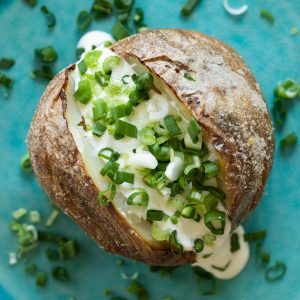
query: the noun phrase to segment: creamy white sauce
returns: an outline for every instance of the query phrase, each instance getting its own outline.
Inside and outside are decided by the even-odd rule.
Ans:
[[[105,90],[99,86],[93,94],[93,98],[88,104],[84,105],[74,100],[73,95],[78,86],[81,76],[77,68],[71,75],[68,93],[68,105],[67,114],[70,128],[89,173],[98,187],[103,190],[107,184],[107,180],[98,173],[107,161],[97,156],[99,150],[105,147],[109,147],[119,152],[121,156],[118,160],[120,168],[135,174],[134,184],[123,183],[117,186],[117,199],[112,202],[116,207],[134,227],[136,231],[144,236],[145,232],[149,234],[150,228],[146,221],[146,209],[152,209],[161,210],[171,217],[178,209],[169,201],[170,189],[165,187],[162,193],[146,185],[143,180],[143,175],[136,170],[145,167],[153,170],[157,165],[157,159],[149,152],[144,150],[139,138],[135,139],[127,137],[117,140],[106,131],[101,138],[94,136],[91,131],[85,131],[77,125],[83,115],[87,125],[92,127],[92,112],[93,102],[97,99],[107,97]],[[205,245],[204,250],[197,255],[197,265],[212,273],[218,278],[227,279],[234,277],[241,271],[247,262],[249,255],[249,248],[243,237],[243,230],[241,226],[236,230],[241,247],[234,255],[230,251],[230,222],[227,218],[224,235],[216,235],[215,241],[209,246]],[[177,124],[184,133],[191,116],[179,105],[174,95],[164,86],[161,95],[151,89],[150,99],[138,105],[130,116],[121,119],[135,125],[139,131],[148,125],[150,121],[159,121],[169,114],[182,117],[182,121]],[[175,225],[169,219],[164,222],[155,222],[161,230],[176,229],[178,242],[182,244],[186,251],[193,250],[194,240],[211,233],[204,223],[203,217],[198,223],[191,219],[180,218],[179,223]],[[140,188],[145,189],[149,196],[148,208],[125,204],[127,197]],[[121,58],[121,63],[112,69],[111,79],[119,83],[123,76],[135,74],[135,65],[131,65]],[[175,180],[184,165],[176,154],[169,164],[166,173],[168,178]],[[102,54],[99,60],[100,67],[106,57],[117,54],[106,48],[101,47]],[[127,94],[113,98],[109,98],[110,102],[126,103],[129,99]],[[210,150],[209,159],[214,162],[217,158],[212,147],[208,145]],[[230,260],[230,264],[224,272],[216,270],[211,266],[224,267]],[[85,47],[94,43],[90,37],[80,44]],[[205,184],[217,186],[217,179],[209,179]],[[217,209],[225,212],[224,206],[219,202]],[[128,78],[129,86],[134,86],[132,80]],[[209,258],[203,258],[203,256],[213,253]],[[86,72],[92,75],[96,70]],[[179,138],[184,139],[183,133]],[[151,235],[147,239],[152,240]],[[198,145],[201,146],[202,139]]]

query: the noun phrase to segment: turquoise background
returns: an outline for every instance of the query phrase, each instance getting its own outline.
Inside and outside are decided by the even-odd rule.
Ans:
[[[152,299],[160,299],[164,296],[172,296],[176,299],[206,299],[199,291],[199,285],[196,277],[189,266],[176,269],[170,277],[162,277],[158,274],[149,272],[148,266],[138,263],[126,261],[125,265],[121,267],[116,265],[118,258],[103,251],[91,240],[70,220],[61,215],[52,230],[77,239],[81,246],[81,252],[78,258],[65,264],[72,277],[71,283],[63,284],[50,279],[47,288],[37,288],[33,278],[24,273],[22,264],[12,267],[8,265],[7,253],[15,248],[15,242],[8,229],[8,223],[11,218],[11,212],[20,207],[39,210],[45,219],[48,214],[51,206],[33,176],[23,174],[19,168],[19,160],[26,151],[25,139],[33,113],[46,84],[29,78],[31,70],[37,66],[33,53],[34,48],[52,45],[57,49],[59,56],[54,69],[58,71],[75,60],[75,48],[81,34],[76,27],[76,17],[80,10],[89,9],[92,1],[51,0],[39,2],[39,6],[32,9],[20,1],[0,0],[0,57],[11,57],[16,59],[16,65],[6,73],[15,80],[13,88],[6,98],[4,89],[0,89],[0,262],[0,299],[68,299],[73,295],[77,300],[104,299],[103,290],[107,288],[114,290],[117,295],[130,296],[124,291],[129,282],[121,279],[121,272],[132,273],[136,271],[140,272],[139,280],[148,287]],[[300,25],[300,0],[279,1],[275,0],[231,0],[232,4],[237,6],[248,1],[249,10],[243,17],[237,18],[231,17],[224,11],[221,1],[203,0],[190,18],[184,19],[178,14],[184,0],[155,0],[147,1],[137,0],[136,4],[145,10],[145,22],[150,28],[173,27],[197,30],[217,37],[231,45],[243,56],[260,83],[269,105],[271,104],[273,89],[277,82],[288,77],[300,78],[300,35],[293,37],[289,35],[291,27]],[[299,123],[299,104],[297,100],[291,107],[287,123],[282,133],[276,133],[276,154],[273,168],[263,200],[256,210],[244,223],[247,230],[267,229],[265,248],[271,252],[271,261],[284,260],[288,267],[288,272],[282,281],[271,284],[265,283],[263,268],[254,261],[254,255],[241,275],[230,281],[218,281],[218,294],[207,299],[236,299],[244,300],[257,299],[300,299],[300,238],[300,167],[300,145],[283,154],[278,149],[278,139],[294,130],[300,134]],[[44,16],[38,7],[45,3],[57,18],[57,26],[52,30],[48,30]],[[109,18],[99,22],[93,22],[91,29],[110,31],[115,18]],[[259,17],[260,8],[268,8],[275,16],[276,20],[273,26]],[[37,259],[42,270],[49,270],[51,265],[40,251]]]

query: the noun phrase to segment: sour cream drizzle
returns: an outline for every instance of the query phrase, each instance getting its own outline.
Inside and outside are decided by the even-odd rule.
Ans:
[[[134,185],[124,183],[117,186],[117,198],[113,203],[132,225],[137,232],[144,233],[139,227],[146,227],[145,231],[149,232],[149,227],[145,226],[146,214],[146,208],[126,204],[126,198],[138,188],[142,188],[146,190],[149,196],[148,209],[162,210],[169,215],[175,214],[176,208],[166,201],[169,197],[169,192],[167,188],[163,194],[145,184],[142,175],[135,171],[137,167],[142,167],[152,169],[156,168],[158,162],[150,152],[142,150],[141,140],[127,137],[117,140],[106,131],[101,137],[97,137],[90,131],[85,131],[77,125],[84,116],[87,126],[92,126],[92,101],[98,99],[107,97],[106,92],[100,89],[95,92],[92,100],[85,106],[74,99],[73,94],[77,88],[81,77],[77,67],[71,75],[68,93],[68,104],[67,115],[71,131],[87,168],[95,183],[101,190],[105,189],[107,182],[98,172],[106,162],[98,157],[98,151],[105,147],[109,147],[119,152],[122,156],[118,161],[121,167],[135,174]],[[201,253],[197,254],[197,259],[194,265],[200,266],[218,278],[229,279],[240,273],[248,261],[249,253],[249,247],[242,237],[244,232],[241,226],[235,230],[239,237],[240,249],[232,254],[230,250],[230,222],[227,217],[224,235],[216,235],[216,239],[210,246],[206,245]],[[185,133],[190,116],[180,105],[177,99],[166,87],[161,87],[161,95],[154,91],[150,90],[150,99],[134,108],[134,112],[129,116],[122,119],[133,124],[140,130],[146,126],[151,121],[161,120],[168,115],[182,115],[182,120],[178,125]],[[180,218],[179,224],[174,224],[169,220],[156,223],[161,230],[176,229],[178,242],[182,244],[185,251],[192,251],[194,240],[211,233],[204,223],[203,217],[198,223],[191,219]],[[99,31],[86,33],[81,39],[77,46],[90,50],[95,43],[99,45],[108,40],[108,34]],[[121,57],[121,63],[112,69],[111,80],[120,81],[124,75],[132,75],[136,73],[136,66],[127,62]],[[176,157],[171,162],[166,174],[172,177],[181,166],[180,158]],[[101,47],[102,54],[99,60],[100,67],[105,58],[116,54],[106,48]],[[116,100],[126,103],[129,97],[123,95]],[[217,180],[211,179],[207,184],[217,186]],[[219,203],[217,209],[221,211],[226,211],[223,205]],[[221,268],[228,264],[228,266],[223,272],[213,267]],[[211,148],[210,160],[216,158]],[[129,78],[129,86],[134,86],[133,81]],[[93,74],[92,70],[88,70],[87,74]],[[109,101],[117,101],[113,98]],[[132,149],[136,149],[135,154]]]

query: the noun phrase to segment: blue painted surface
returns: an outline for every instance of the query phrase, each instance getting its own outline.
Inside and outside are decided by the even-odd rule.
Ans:
[[[4,90],[0,90],[0,158],[0,207],[0,300],[13,299],[67,299],[73,295],[78,300],[105,299],[102,292],[107,288],[114,290],[120,295],[126,295],[124,288],[128,283],[121,279],[121,272],[129,273],[139,270],[141,281],[148,286],[152,299],[160,299],[164,296],[170,295],[177,299],[205,299],[200,293],[197,281],[189,266],[177,269],[171,277],[161,277],[155,273],[150,273],[147,266],[129,261],[124,267],[115,266],[118,258],[98,249],[97,245],[78,229],[72,221],[64,217],[60,217],[53,230],[77,239],[81,246],[81,255],[73,262],[67,262],[66,266],[70,271],[72,279],[69,284],[61,284],[50,280],[47,288],[36,288],[33,278],[24,274],[22,266],[9,267],[7,260],[7,253],[14,249],[14,242],[8,230],[8,224],[12,211],[22,206],[40,210],[44,219],[50,209],[50,204],[32,176],[25,176],[19,169],[19,159],[27,149],[24,142],[31,118],[45,85],[44,83],[32,81],[29,75],[36,64],[33,53],[33,48],[54,45],[58,51],[59,58],[55,65],[56,72],[75,60],[75,50],[80,34],[75,25],[77,13],[82,9],[89,9],[91,1],[51,0],[41,1],[40,5],[45,4],[57,15],[57,25],[52,31],[47,29],[44,18],[38,7],[31,9],[21,1],[4,0],[0,1],[0,56],[12,57],[16,59],[16,65],[6,73],[16,80],[9,98],[4,98]],[[272,91],[277,81],[290,77],[300,78],[300,36],[290,37],[290,27],[300,26],[300,2],[296,0],[283,1],[273,0],[249,1],[249,10],[246,15],[240,18],[232,18],[224,11],[220,1],[203,0],[192,16],[183,20],[178,14],[183,1],[176,0],[157,0],[147,1],[137,0],[137,5],[145,9],[145,21],[150,28],[172,27],[198,30],[217,37],[231,45],[243,56],[260,83],[269,105],[272,100]],[[251,230],[265,228],[269,233],[264,247],[272,252],[272,261],[283,260],[288,264],[288,271],[283,281],[269,285],[265,282],[263,270],[254,262],[253,257],[241,275],[229,282],[218,281],[219,293],[206,299],[288,299],[300,299],[299,273],[300,259],[299,225],[300,205],[300,170],[299,166],[300,146],[283,156],[278,149],[278,139],[292,131],[296,131],[300,136],[299,121],[300,102],[292,106],[287,124],[282,133],[277,134],[276,155],[272,172],[263,201],[245,223],[246,229]],[[274,26],[259,17],[260,8],[266,8],[272,11],[276,19]],[[98,29],[110,32],[113,22],[113,18],[98,22],[94,22],[90,29]],[[41,252],[37,258],[42,270],[49,270],[50,264]],[[239,5],[242,1],[232,0],[233,4]]]

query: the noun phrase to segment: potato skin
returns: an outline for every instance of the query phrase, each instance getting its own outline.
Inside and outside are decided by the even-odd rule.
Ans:
[[[226,201],[229,217],[232,223],[232,229],[236,228],[255,207],[261,198],[272,164],[274,151],[274,136],[271,119],[263,96],[257,82],[240,56],[231,48],[215,38],[193,31],[173,29],[148,30],[134,36],[129,37],[112,45],[112,50],[123,56],[135,56],[138,60],[155,73],[165,82],[187,108],[191,111],[198,122],[204,129],[208,139],[218,153],[222,169],[227,197]],[[196,81],[187,80],[184,76],[186,72],[190,73]]]
[[[33,170],[40,184],[49,197],[90,236],[97,241],[100,246],[113,253],[121,255],[156,266],[175,266],[194,261],[194,255],[187,253],[183,256],[174,256],[171,252],[155,248],[139,237],[126,221],[111,204],[101,208],[97,202],[98,189],[84,167],[81,157],[68,126],[65,116],[66,112],[67,102],[65,90],[68,83],[68,74],[75,68],[72,66],[61,71],[50,83],[41,98],[30,127],[27,142]]]

